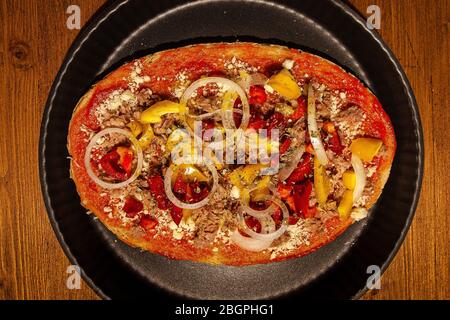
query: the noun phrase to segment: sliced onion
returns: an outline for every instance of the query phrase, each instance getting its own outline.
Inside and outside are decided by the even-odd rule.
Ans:
[[[353,154],[352,153],[351,162],[352,166],[354,170],[356,176],[356,180],[355,187],[353,193],[353,203],[355,203],[358,201],[362,194],[366,183],[366,178],[365,169],[363,164],[361,160],[357,155]]]
[[[117,128],[106,128],[93,136],[86,149],[84,160],[85,167],[88,175],[95,183],[102,187],[106,189],[115,189],[124,187],[128,185],[136,179],[140,175],[143,163],[143,155],[142,150],[138,142],[134,136],[129,132],[123,129]],[[105,182],[95,175],[92,169],[91,164],[91,153],[93,148],[96,144],[99,139],[103,136],[114,133],[120,134],[127,137],[133,145],[137,156],[137,165],[133,174],[130,178],[125,181],[117,183],[113,183]]]
[[[303,144],[302,146],[294,150],[293,155],[292,153],[292,158],[286,165],[286,166],[281,169],[278,174],[279,180],[281,182],[287,179],[297,167],[305,151],[305,148]]]
[[[316,118],[316,111],[315,98],[311,82],[308,88],[308,98],[307,115],[308,129],[311,143],[313,147],[317,157],[320,163],[324,166],[328,163],[328,158],[326,154],[324,146],[318,128]]]
[[[194,119],[195,120],[200,121],[205,119],[210,118],[216,115],[221,113],[221,110],[219,109],[212,112],[207,113],[199,115],[195,115],[187,114],[189,117]]]
[[[242,89],[246,92],[248,92],[251,86],[257,85],[264,86],[266,83],[268,79],[264,74],[260,73],[254,73],[242,78],[243,77],[240,78],[236,81],[238,85],[240,85]]]
[[[264,219],[260,219],[261,227],[261,233],[266,234],[268,234],[273,232],[276,230],[276,226],[275,222],[271,216],[269,216]]]
[[[194,82],[186,89],[181,98],[180,101],[181,104],[187,106],[188,101],[196,91],[197,89],[205,86],[210,83],[214,83],[221,84],[225,90],[231,90],[237,93],[241,100],[243,108],[242,110],[243,112],[240,128],[244,130],[247,128],[249,122],[250,116],[250,112],[248,100],[246,94],[238,84],[226,78],[218,77],[205,77],[207,78],[202,78]],[[234,123],[234,119],[232,122],[232,115],[231,118],[228,112],[226,113],[222,113],[222,120],[225,128],[232,129],[237,129]]]
[[[276,205],[272,203],[269,207],[263,210],[257,210],[253,209],[249,206],[250,196],[251,192],[255,190],[257,188],[254,188],[248,191],[248,197],[246,196],[241,196],[240,201],[242,210],[249,215],[259,219],[263,219],[269,217],[276,209]],[[271,198],[268,199],[271,200]]]
[[[283,220],[279,229],[271,233],[263,234],[262,233],[258,233],[249,228],[245,222],[242,215],[241,216],[241,220],[243,221],[244,231],[246,233],[251,237],[258,240],[269,241],[273,241],[283,235],[284,233],[287,229],[287,223],[289,216],[289,212],[287,208],[281,200],[277,198],[273,197],[270,200],[279,206],[283,212]]]
[[[268,240],[258,240],[253,238],[247,237],[242,236],[238,230],[237,230],[231,235],[230,239],[232,242],[236,244],[243,249],[248,251],[259,252],[264,250],[270,247],[272,243],[272,241]]]
[[[202,207],[208,203],[210,198],[216,190],[218,185],[218,175],[217,171],[215,167],[211,161],[203,161],[196,164],[204,165],[209,169],[212,175],[213,179],[213,186],[209,192],[207,197],[200,201],[195,203],[186,203],[179,200],[174,194],[172,190],[172,176],[173,172],[171,167],[169,166],[165,174],[164,180],[164,184],[165,192],[169,200],[175,205],[180,208],[185,209],[196,209]],[[176,163],[189,163],[186,158],[182,158]],[[187,161],[185,162],[181,161],[184,159]]]

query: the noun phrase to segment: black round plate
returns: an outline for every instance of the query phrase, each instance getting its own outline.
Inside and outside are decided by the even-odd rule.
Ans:
[[[247,1],[220,0],[216,1],[122,1],[107,2],[87,24],[70,49],[51,89],[43,118],[39,150],[42,189],[50,220],[61,245],[72,262],[81,266],[84,279],[101,296],[105,298],[163,297],[251,299],[285,297],[330,298],[355,298],[365,292],[368,266],[377,265],[384,271],[402,243],[414,213],[420,189],[423,166],[423,146],[421,125],[415,99],[406,77],[395,57],[377,34],[367,29],[364,20],[347,5],[339,1],[287,0],[275,3],[257,0]],[[377,96],[392,120],[396,133],[398,148],[388,183],[368,219],[355,224],[334,242],[305,257],[271,264],[242,267],[216,266],[184,261],[174,261],[158,255],[132,248],[119,241],[96,220],[86,214],[70,177],[66,138],[72,112],[78,100],[89,87],[108,72],[131,58],[173,47],[196,43],[218,41],[247,41],[282,44],[307,50],[334,61],[359,77]]]

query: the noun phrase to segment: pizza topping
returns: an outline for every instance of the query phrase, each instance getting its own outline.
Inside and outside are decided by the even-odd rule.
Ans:
[[[172,235],[173,239],[186,241],[197,246],[211,246],[219,237],[224,244],[234,243],[245,250],[258,252],[268,249],[276,257],[300,246],[309,244],[310,236],[326,229],[328,219],[337,217],[359,219],[367,215],[367,210],[360,208],[373,190],[371,177],[378,169],[382,141],[374,138],[353,138],[363,136],[364,110],[354,105],[348,105],[346,92],[328,90],[326,84],[318,84],[308,76],[296,80],[293,74],[294,61],[289,59],[284,61],[282,70],[268,78],[256,69],[240,68],[235,58],[233,66],[216,76],[217,72],[207,72],[192,84],[188,76],[190,72],[176,74],[176,93],[168,101],[165,93],[160,96],[139,87],[149,79],[142,77],[142,63],[134,64],[133,72],[135,80],[133,87],[114,90],[95,110],[99,128],[109,127],[92,138],[86,151],[90,161],[86,168],[90,177],[100,186],[113,190],[107,191],[108,215],[111,219],[119,218],[124,225],[133,225],[157,236]],[[181,159],[192,153],[194,121],[200,121],[201,138],[206,150],[224,146],[228,141],[242,139],[246,144],[251,143],[250,132],[257,131],[254,143],[267,154],[273,151],[279,153],[280,171],[263,176],[268,164],[246,164],[250,156],[249,148],[244,151],[245,163],[233,164],[223,163],[212,153],[197,162],[182,163],[170,158],[172,152],[182,148]],[[243,137],[232,136],[221,140],[212,133],[226,133],[226,129],[243,129]],[[278,129],[280,139],[270,140],[272,129]],[[84,137],[95,135],[94,129],[87,128]],[[261,71],[270,74],[278,65]],[[261,135],[261,129],[268,129],[267,137]],[[169,91],[174,94],[174,86],[170,86]],[[361,161],[368,162],[366,170]]]
[[[216,168],[210,161],[206,161],[201,165],[205,165],[211,173],[213,181],[212,186],[210,190],[206,196],[205,191],[197,185],[193,191],[191,186],[185,188],[185,202],[182,201],[175,196],[172,184],[173,179],[172,176],[174,174],[172,166],[168,168],[165,174],[164,181],[164,189],[167,196],[170,201],[176,206],[183,209],[196,209],[202,207],[207,204],[211,195],[213,195],[217,188],[218,184],[218,174]]]
[[[290,70],[294,67],[295,62],[294,61],[290,59],[286,59],[283,63],[282,65],[285,69]]]
[[[330,182],[325,168],[319,161],[315,156],[314,161],[314,184],[316,197],[319,204],[323,206],[327,201],[331,188]]]
[[[241,122],[239,128],[245,130],[247,127],[250,115],[249,105],[246,94],[238,84],[226,78],[218,77],[206,77],[198,80],[191,84],[186,90],[180,100],[180,104],[183,106],[180,112],[184,117],[188,114],[187,103],[198,90],[199,89],[211,83],[217,84],[218,87],[225,92],[229,92],[227,96],[224,96],[225,100],[222,107],[222,122],[225,128],[236,129],[236,125],[233,118],[234,104],[231,104],[230,100],[234,97],[239,97],[242,108],[242,113]]]
[[[115,189],[124,187],[131,183],[140,175],[143,161],[143,154],[138,142],[135,137],[126,130],[115,128],[107,128],[96,134],[91,140],[86,149],[84,160],[85,167],[88,175],[97,185],[107,189]],[[133,174],[131,174],[131,162],[134,157],[131,149],[121,147],[105,155],[100,162],[102,169],[114,179],[121,182],[115,183],[107,182],[99,178],[94,172],[92,168],[92,151],[99,141],[104,140],[106,136],[110,136],[115,134],[127,137],[132,144],[137,157],[136,166]],[[124,182],[123,180],[127,178]]]
[[[294,150],[289,162],[281,169],[279,170],[278,177],[280,181],[284,181],[292,175],[292,174],[296,169],[299,163],[302,159],[305,150],[304,146],[300,146]],[[281,154],[281,149],[280,152]]]
[[[328,134],[325,138],[325,143],[329,149],[333,151],[334,153],[339,155],[342,154],[343,149],[344,149],[342,145],[341,144],[339,136],[335,127],[332,122],[328,121],[323,123],[323,127],[324,131]]]
[[[293,76],[288,69],[282,69],[280,72],[274,75],[269,79],[267,84],[282,96],[289,100],[297,99],[301,94],[301,89]]]
[[[248,227],[242,214],[240,216],[242,223],[243,231],[251,237],[258,240],[267,241],[273,241],[278,238],[281,237],[286,230],[289,217],[289,212],[285,205],[281,200],[274,197],[269,197],[265,199],[270,201],[281,209],[283,214],[283,219],[279,228],[278,229],[268,233],[258,233]],[[261,222],[265,218],[259,218]],[[269,215],[267,218],[272,219]]]
[[[342,177],[344,186],[348,189],[350,190],[354,190],[356,183],[356,176],[354,171],[350,170],[345,172],[344,172]]]
[[[259,252],[269,248],[271,246],[272,242],[271,240],[267,240],[255,239],[250,237],[246,237],[241,234],[238,230],[234,231],[234,232],[230,238],[231,241],[236,244],[241,248],[248,251]]]
[[[144,149],[148,148],[151,143],[152,142],[155,135],[154,136],[154,132],[150,124],[147,124],[143,126],[143,130],[142,134],[139,139],[138,142],[142,149]]]
[[[259,86],[264,87],[267,82],[268,78],[263,74],[257,72],[250,74],[245,71],[241,71],[239,72],[240,76],[236,82],[239,86],[240,85],[245,92],[249,93],[250,88],[254,86]]]
[[[147,231],[150,231],[155,229],[155,228],[158,224],[158,220],[155,219],[149,216],[145,216],[145,214],[141,219],[139,223],[139,225]]]
[[[312,170],[311,169],[311,155],[309,154],[305,154],[301,162],[299,162],[298,166],[293,170],[291,174],[288,178],[286,182],[289,184],[294,184],[303,181],[308,178]]]
[[[317,124],[316,115],[316,103],[312,84],[310,82],[308,90],[308,104],[307,108],[308,112],[308,129],[310,140],[315,152],[317,158],[322,166],[326,165],[328,162],[328,158],[323,145],[318,128]]]
[[[351,190],[346,190],[344,193],[340,203],[339,204],[338,208],[338,212],[341,218],[342,219],[346,219],[351,210],[353,206],[353,191]]]
[[[133,197],[127,197],[124,204],[123,208],[122,208],[128,218],[134,218],[138,213],[142,211],[144,207],[142,203],[140,201]]]
[[[252,105],[260,105],[264,104],[267,100],[267,95],[264,88],[258,85],[254,85],[250,87],[249,92],[249,104]]]
[[[352,210],[351,214],[351,218],[356,221],[359,221],[367,217],[368,211],[367,209],[360,207]]]
[[[302,216],[304,218],[313,218],[317,212],[316,207],[310,208],[309,204],[309,200],[312,192],[312,184],[309,180],[304,183],[299,185],[295,185],[293,188],[293,197],[295,208],[295,213]],[[289,224],[295,224],[294,222]]]
[[[253,191],[259,191],[263,189],[261,188],[255,188],[249,191],[247,190],[243,190],[241,197],[241,207],[244,212],[253,217],[261,219],[269,217],[276,209],[277,208],[275,204],[271,204],[271,205],[264,209],[259,209],[261,208],[256,209],[252,208],[251,203],[251,195]],[[266,198],[267,198],[267,194],[262,194],[262,198],[260,194],[260,199],[256,198],[258,197],[254,195],[253,200],[259,199],[257,200],[261,201]]]
[[[356,177],[355,187],[353,191],[353,203],[356,203],[360,198],[364,190],[364,188],[366,184],[366,175],[364,166],[361,160],[357,155],[353,153],[351,157],[351,163],[353,167]]]
[[[158,123],[162,121],[161,116],[171,113],[178,113],[180,110],[180,104],[168,100],[164,100],[154,104],[150,107],[141,113],[140,121],[145,124]]]
[[[362,161],[370,162],[379,151],[382,145],[382,141],[378,139],[370,138],[360,138],[353,140],[350,146],[350,150],[359,157]]]

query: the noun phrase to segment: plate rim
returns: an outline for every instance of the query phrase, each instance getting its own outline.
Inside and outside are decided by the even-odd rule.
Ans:
[[[48,131],[49,117],[53,107],[53,102],[63,77],[76,54],[94,31],[112,14],[131,1],[129,0],[108,0],[98,8],[81,29],[71,44],[51,85],[45,105],[41,120],[38,150],[39,177],[42,195],[50,223],[58,241],[70,263],[79,266],[82,279],[93,289],[93,291],[103,299],[110,300],[111,298],[86,274],[67,244],[59,227],[51,202],[46,179],[47,174],[45,169],[46,163],[45,154],[46,146],[45,142]],[[424,169],[424,143],[423,130],[418,105],[408,78],[400,63],[390,48],[376,31],[366,28],[366,23],[362,16],[345,0],[328,0],[330,4],[334,6],[362,26],[362,30],[376,41],[380,47],[386,54],[398,74],[408,99],[414,123],[417,140],[416,146],[418,150],[417,161],[418,161],[417,176],[415,183],[415,189],[408,216],[391,252],[380,268],[382,275],[397,254],[409,230],[416,211],[421,193]],[[358,299],[369,290],[366,285],[351,297],[351,299]],[[184,5],[188,2],[192,4],[203,2],[203,0],[198,0],[191,2],[187,0],[183,0],[184,4],[176,3],[171,9]],[[264,0],[263,2],[278,4],[277,2]],[[208,0],[212,2],[221,0]]]

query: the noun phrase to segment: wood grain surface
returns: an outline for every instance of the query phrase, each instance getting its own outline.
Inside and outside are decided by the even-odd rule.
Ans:
[[[66,10],[69,5],[76,4],[81,8],[83,24],[102,4],[104,0],[53,0],[49,1],[29,0],[1,0],[0,5],[0,240],[0,299],[98,299],[95,293],[83,282],[80,290],[70,290],[66,288],[68,262],[51,228],[42,199],[38,174],[38,143],[41,118],[48,92],[67,50],[79,31],[66,29]],[[414,221],[400,250],[382,278],[381,289],[368,292],[363,299],[450,299],[449,252],[449,182],[450,112],[449,75],[449,29],[450,1],[442,0],[430,2],[423,0],[382,1],[378,0],[352,0],[352,4],[365,16],[368,5],[375,4],[380,5],[382,17],[380,34],[392,49],[405,69],[415,93],[420,108],[425,140],[425,171],[421,197]]]

